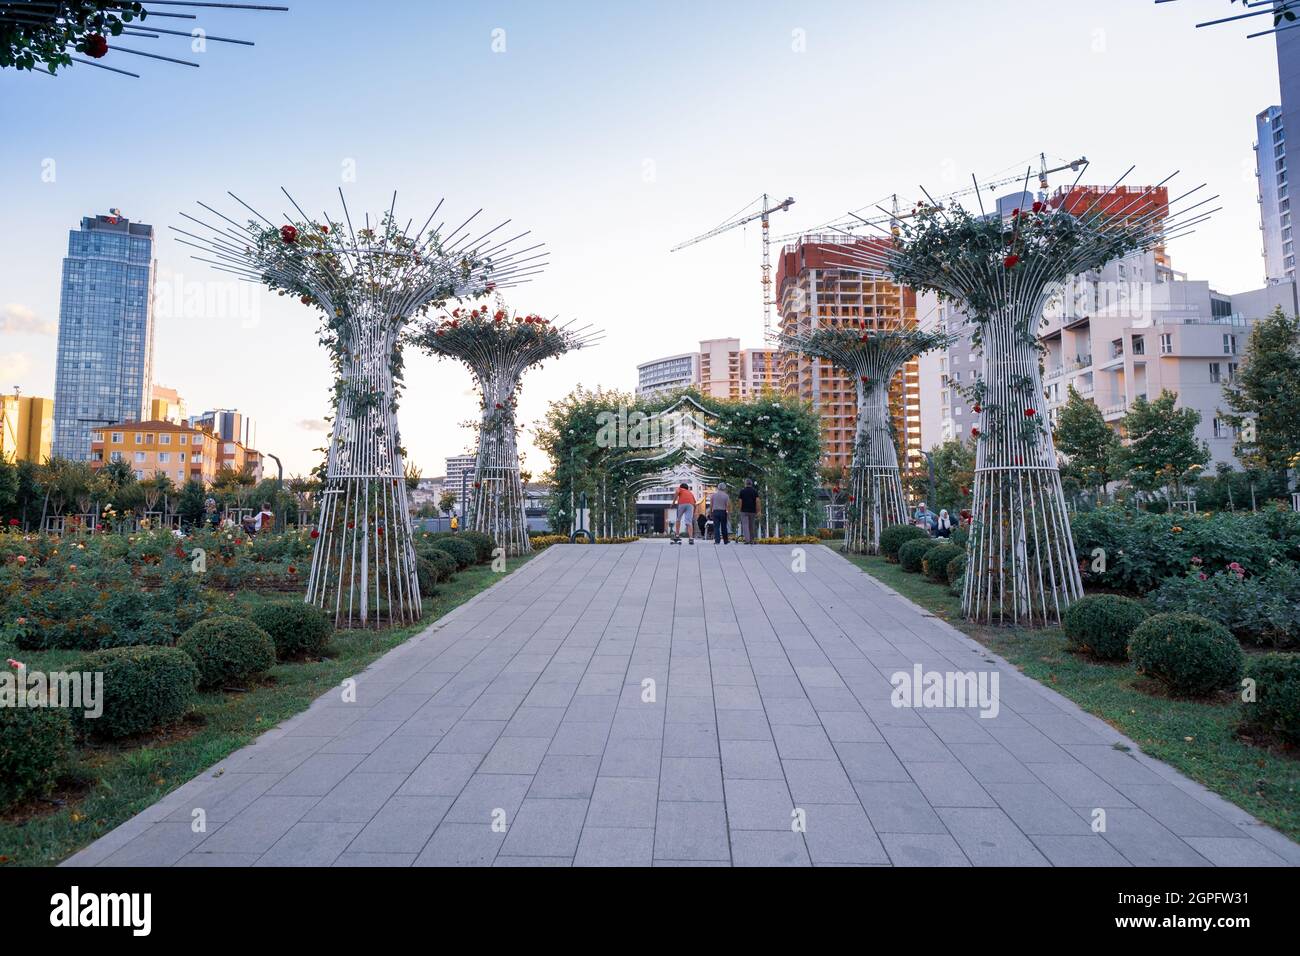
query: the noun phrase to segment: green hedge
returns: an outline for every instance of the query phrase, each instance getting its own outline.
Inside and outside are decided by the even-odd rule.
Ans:
[[[882,530],[880,538],[880,553],[890,561],[898,561],[899,551],[903,544],[914,539],[928,538],[928,534],[922,529],[912,525],[893,525]]]
[[[211,618],[194,625],[179,640],[178,647],[191,657],[199,671],[199,688],[210,689],[244,685],[266,673],[275,663],[276,647],[270,636],[251,620],[230,614]]]
[[[1238,562],[1249,577],[1264,574],[1278,560],[1300,560],[1300,514],[1285,508],[1271,507],[1256,513],[1221,513],[1208,516],[1183,513],[1157,514],[1120,507],[1105,507],[1070,517],[1077,557],[1084,563],[1085,585],[1142,596],[1167,578],[1183,576],[1198,557],[1202,567],[1216,571]],[[1096,548],[1105,554],[1104,570],[1093,571]]]
[[[946,566],[945,570],[948,582],[952,587],[956,587],[958,583],[964,575],[968,561],[967,552],[963,550],[960,554],[951,559]]]
[[[897,558],[904,571],[919,573],[923,570],[923,561],[927,553],[936,546],[935,541],[922,533],[922,537],[907,541],[899,548]]]
[[[270,637],[274,645],[277,658],[283,660],[305,657],[318,657],[324,650],[334,632],[333,620],[327,612],[318,607],[299,601],[265,601],[254,605],[249,614],[249,619]]]
[[[477,562],[478,551],[474,544],[456,537],[438,538],[433,543],[433,547],[448,554],[456,561],[458,570],[466,568]]]
[[[1130,654],[1138,672],[1163,684],[1175,693],[1191,696],[1202,696],[1235,687],[1241,678],[1244,656],[1239,644],[1225,626],[1190,613],[1156,614],[1137,626],[1130,639]]]
[[[0,809],[29,798],[46,796],[52,791],[73,747],[73,728],[67,710],[51,708],[20,708],[7,706],[0,708]]]
[[[422,552],[418,552],[418,556],[426,560],[434,574],[434,583],[442,583],[451,579],[458,570],[458,563],[452,555],[442,549],[430,546]]]
[[[1148,611],[1136,600],[1116,595],[1103,594],[1086,596],[1068,607],[1062,619],[1063,629],[1070,649],[1104,660],[1122,661],[1127,659],[1129,642],[1134,630],[1149,617]]]
[[[923,558],[923,569],[927,577],[937,583],[947,583],[947,566],[956,557],[964,555],[964,550],[957,546],[946,542],[942,539],[937,539],[939,543],[926,552]]]
[[[496,542],[491,536],[481,532],[473,531],[462,531],[456,536],[461,540],[471,543],[476,549],[476,560],[481,563],[491,560],[493,552],[497,546]]]
[[[1244,703],[1244,729],[1273,734],[1291,744],[1300,744],[1300,655],[1274,653],[1252,658],[1246,668],[1246,675],[1255,681],[1256,701]]]
[[[103,713],[97,718],[86,718],[81,711],[72,711],[74,723],[82,733],[106,739],[119,739],[148,731],[181,720],[195,699],[199,672],[191,657],[179,648],[137,646],[108,649],[87,654],[75,668],[81,672],[103,673]]]

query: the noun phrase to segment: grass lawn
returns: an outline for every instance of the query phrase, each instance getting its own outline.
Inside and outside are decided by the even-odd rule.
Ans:
[[[1175,699],[1150,692],[1131,665],[1102,664],[1067,651],[1060,628],[1038,629],[973,626],[961,619],[960,599],[945,586],[928,581],[923,575],[910,573],[880,557],[846,555],[853,563],[909,599],[943,619],[1016,666],[1019,670],[1058,692],[1105,721],[1138,744],[1143,752],[1163,761],[1291,837],[1300,840],[1300,761],[1295,754],[1255,746],[1236,736],[1241,705],[1234,699],[1206,702]]]
[[[424,618],[419,624],[384,632],[349,630],[335,632],[325,659],[315,662],[278,664],[265,683],[246,693],[202,693],[187,723],[129,745],[93,744],[77,750],[68,784],[52,799],[0,815],[0,865],[52,865],[61,861],[284,720],[303,710],[317,697],[502,578],[485,563],[458,572],[452,580],[439,585],[436,597],[424,600]],[[82,654],[75,651],[30,652],[0,646],[0,657],[18,656],[32,670],[57,670],[73,664]],[[511,572],[525,564],[531,555],[510,561]]]

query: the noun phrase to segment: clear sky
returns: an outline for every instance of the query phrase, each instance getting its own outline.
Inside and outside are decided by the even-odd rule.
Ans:
[[[58,77],[0,73],[0,388],[52,396],[61,257],[80,217],[114,208],[158,228],[159,302],[154,380],[179,389],[191,410],[236,406],[259,420],[259,445],[281,456],[290,474],[314,465],[331,383],[311,310],[251,288],[236,309],[218,307],[226,277],[191,259],[169,230],[200,199],[227,209],[226,189],[278,213],[282,184],[311,212],[336,208],[341,184],[354,211],[384,209],[396,188],[399,210],[422,220],[443,195],[452,211],[514,221],[548,243],[552,261],[544,276],[511,294],[514,308],[589,321],[608,330],[604,343],[526,377],[520,411],[528,466],[541,470],[530,426],[575,383],[633,388],[637,362],[691,349],[700,338],[739,336],[745,345],[761,344],[760,234],[754,225],[670,255],[670,246],[716,225],[764,191],[797,201],[772,221],[779,237],[898,192],[910,204],[922,183],[935,194],[1022,169],[1042,151],[1052,160],[1088,155],[1095,181],[1109,183],[1135,163],[1131,184],[1146,184],[1177,168],[1188,187],[1206,180],[1226,208],[1209,224],[1171,248],[1174,266],[1229,293],[1263,284],[1252,147],[1255,114],[1278,100],[1273,40],[1246,40],[1242,24],[1195,30],[1194,22],[1239,11],[1224,0],[1086,0],[861,0],[451,3],[438,0],[282,0],[291,13],[203,13],[208,32],[255,39],[254,49],[215,43],[195,56],[184,38],[129,41],[136,48],[201,61],[199,70],[111,52],[103,62],[142,73],[139,81],[80,66]],[[411,459],[431,476],[473,439],[461,424],[478,413],[466,370],[410,353],[400,421]],[[154,21],[171,29],[188,29],[187,21]]]

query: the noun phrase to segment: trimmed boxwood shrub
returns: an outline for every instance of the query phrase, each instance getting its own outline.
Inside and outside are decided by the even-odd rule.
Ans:
[[[97,718],[88,718],[79,710],[72,711],[73,722],[81,732],[107,739],[117,739],[145,732],[181,720],[195,699],[199,675],[198,668],[188,654],[175,647],[134,646],[102,650],[87,654],[75,668],[84,672],[103,672],[103,713]]]
[[[419,593],[422,598],[427,598],[435,596],[437,592],[436,584],[439,579],[440,572],[426,556],[416,554],[415,561]]]
[[[63,709],[2,707],[0,711],[0,809],[28,798],[46,796],[53,789],[73,744],[73,731],[68,712]]]
[[[914,539],[928,538],[927,532],[920,528],[912,525],[893,525],[882,530],[880,538],[880,553],[889,560],[897,562],[899,557],[899,551],[903,544]]]
[[[1062,619],[1063,629],[1070,649],[1104,660],[1122,661],[1127,659],[1129,642],[1134,630],[1148,618],[1148,612],[1140,603],[1132,599],[1110,594],[1088,595],[1068,607]]]
[[[1239,644],[1225,627],[1200,616],[1182,613],[1170,613],[1151,616],[1135,629],[1130,640],[1130,655],[1139,673],[1157,680],[1176,693],[1192,696],[1202,696],[1237,685],[1242,673],[1244,656]]]
[[[1246,669],[1246,675],[1255,681],[1256,701],[1244,703],[1245,728],[1274,734],[1290,744],[1300,744],[1300,655],[1274,653],[1252,658]]]
[[[281,660],[319,656],[335,631],[330,614],[318,607],[299,601],[266,601],[254,605],[248,618],[271,638],[277,658]]]
[[[181,636],[177,646],[192,658],[199,672],[199,688],[209,689],[242,684],[265,673],[275,664],[276,648],[270,636],[260,627],[248,619],[231,615],[222,615],[198,622]]]
[[[462,531],[457,534],[459,539],[471,543],[476,549],[477,555],[475,559],[479,562],[485,562],[490,560],[497,545],[494,539],[485,533],[474,531]]]
[[[945,570],[948,582],[952,586],[956,586],[964,574],[967,566],[967,552],[963,550],[946,564]]]
[[[935,546],[934,540],[926,536],[905,542],[898,550],[898,561],[904,570],[915,573],[921,573],[925,555]]]
[[[433,542],[433,547],[443,551],[455,559],[458,570],[466,568],[477,562],[477,548],[471,543],[457,538],[449,537],[437,539]]]
[[[937,545],[925,553],[923,560],[923,568],[926,576],[937,583],[947,583],[947,564],[958,556],[964,554],[964,550],[954,545],[940,541]]]
[[[422,551],[417,550],[417,557],[425,559],[434,573],[434,583],[440,583],[451,579],[458,569],[458,563],[452,555],[442,549],[431,546]]]

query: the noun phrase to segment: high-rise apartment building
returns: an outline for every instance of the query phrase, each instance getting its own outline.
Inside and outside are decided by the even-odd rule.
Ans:
[[[1271,106],[1256,116],[1256,168],[1261,235],[1265,268],[1265,281],[1270,283],[1295,280],[1295,259],[1290,215],[1285,123],[1281,106]]]
[[[464,515],[465,503],[471,494],[471,486],[474,480],[477,457],[473,454],[464,454],[456,456],[448,456],[445,460],[446,473],[443,488],[455,494],[457,498],[457,509]]]
[[[23,396],[16,394],[0,396],[0,458],[11,462],[22,461],[42,462],[51,455],[54,414],[54,402],[49,398]]]
[[[705,396],[723,399],[747,399],[777,386],[777,350],[765,348],[742,349],[738,337],[701,340],[699,351],[652,360],[638,365],[637,396],[642,397],[695,387]]]
[[[235,409],[214,409],[188,418],[188,424],[211,432],[227,441],[237,442],[249,448],[256,447],[256,431],[255,420]]]
[[[133,222],[116,213],[83,218],[79,229],[70,232],[67,258],[63,259],[55,392],[54,455],[85,461],[91,457],[91,432],[113,423],[148,416],[153,355],[153,288],[155,271],[153,226]]]
[[[843,269],[842,237],[807,236],[785,248],[778,259],[776,291],[781,327],[784,332],[805,332],[824,327],[848,327],[865,329],[914,328],[917,320],[917,301],[914,292],[886,280]],[[851,464],[856,430],[857,408],[856,382],[825,360],[808,358],[792,352],[779,353],[779,385],[785,393],[811,402],[821,417],[823,466],[845,469]],[[920,395],[919,364],[915,359],[904,366],[890,386],[890,401],[902,467],[917,467],[921,460]]]

